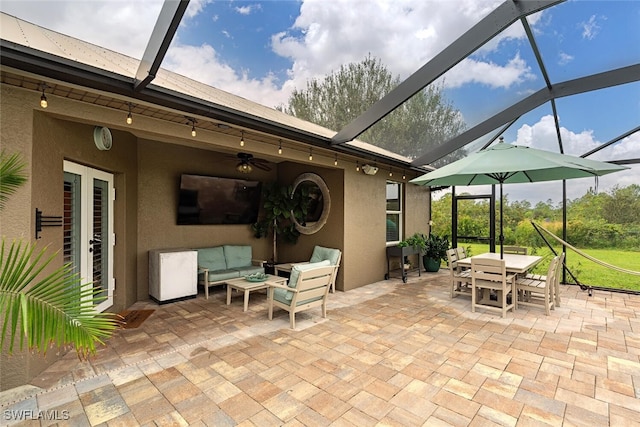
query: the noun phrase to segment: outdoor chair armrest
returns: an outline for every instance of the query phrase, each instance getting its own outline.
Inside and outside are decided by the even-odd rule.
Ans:
[[[288,290],[293,292],[297,292],[298,291],[294,288],[292,288],[288,287],[286,283],[280,283],[267,281],[266,284],[267,285],[272,288],[279,288]]]

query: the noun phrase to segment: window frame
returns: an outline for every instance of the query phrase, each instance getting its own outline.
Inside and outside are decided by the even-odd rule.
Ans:
[[[398,244],[402,239],[403,234],[404,204],[404,183],[392,180],[386,180],[385,185],[385,195],[386,199],[385,206],[385,212],[386,210],[385,218],[389,215],[398,215],[398,240],[392,241],[387,240],[387,229],[385,226],[385,236],[386,246],[393,246]],[[398,202],[399,210],[389,210],[388,207],[390,198],[388,198],[387,189],[390,184],[392,184],[396,186],[398,190]]]

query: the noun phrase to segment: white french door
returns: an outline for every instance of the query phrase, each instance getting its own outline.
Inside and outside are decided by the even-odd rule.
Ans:
[[[114,198],[113,175],[99,170],[64,160],[64,213],[63,217],[64,233],[64,262],[71,264],[75,272],[80,275],[83,284],[87,283],[97,291],[95,305],[96,311],[103,311],[112,305],[115,281],[113,275],[113,247],[114,243],[113,218],[113,202]]]

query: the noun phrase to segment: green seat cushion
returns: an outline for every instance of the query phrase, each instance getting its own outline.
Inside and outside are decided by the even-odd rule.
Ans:
[[[330,265],[337,265],[340,254],[340,250],[336,249],[319,246],[315,246],[310,260],[311,263],[315,263],[320,261],[327,260],[330,262]]]
[[[238,270],[219,270],[215,271],[209,271],[208,278],[209,282],[216,282],[240,277],[240,274]]]
[[[275,288],[274,291],[274,300],[278,301],[284,304],[289,305],[293,297],[293,292],[280,288]]]
[[[326,266],[330,266],[331,265],[329,260],[326,260],[318,262],[301,264],[297,264],[292,268],[290,278],[288,282],[288,286],[292,288],[296,287],[300,272],[309,270],[314,268]]]
[[[226,270],[227,268],[223,247],[219,247],[205,248],[197,249],[197,258],[198,266],[206,268],[211,271],[222,270]]]
[[[230,269],[234,268],[250,266],[252,261],[252,247],[247,245],[224,245],[224,256],[226,259],[226,267]]]

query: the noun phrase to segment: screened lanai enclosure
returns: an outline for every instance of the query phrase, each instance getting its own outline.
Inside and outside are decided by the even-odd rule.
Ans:
[[[426,91],[438,90],[450,99],[462,122],[459,126],[444,126],[437,132],[414,132],[414,146],[398,145],[397,149],[413,159],[412,165],[439,167],[497,143],[501,137],[507,142],[627,166],[627,170],[606,177],[553,182],[506,185],[506,244],[527,246],[530,251],[550,257],[552,252],[566,251],[567,258],[563,281],[581,285],[584,289],[600,287],[640,293],[640,82],[640,4],[632,1],[520,1],[506,0],[490,11],[395,88],[336,134],[332,142],[338,145],[359,136],[374,135],[394,120],[393,114],[399,109],[406,108]],[[475,254],[496,248],[496,186],[434,188],[432,195],[432,232],[450,236],[454,246],[466,246]],[[507,83],[498,81],[499,70],[511,66],[525,68],[518,79]],[[624,28],[626,37],[617,41],[611,28]],[[573,26],[557,26],[566,15],[574,17]],[[483,68],[483,75],[464,79],[475,68]],[[612,270],[607,264],[621,267]]]
[[[640,291],[640,276],[612,270],[581,256],[574,250],[536,232],[532,221],[582,252],[627,270],[640,270],[640,2],[621,0],[517,0],[380,2],[375,23],[387,21],[397,29],[398,36],[383,40],[364,24],[357,30],[352,23],[359,22],[357,1],[295,2],[299,15],[316,10],[315,20],[298,19],[278,37],[279,45],[308,46],[311,40],[349,39],[349,46],[362,46],[362,55],[380,60],[398,79],[391,89],[341,114],[344,123],[326,133],[300,132],[267,120],[253,121],[249,113],[232,116],[223,108],[195,104],[186,96],[170,107],[193,114],[253,128],[283,138],[291,137],[306,144],[366,156],[372,165],[384,159],[390,165],[388,188],[401,195],[405,171],[423,172],[443,166],[499,141],[623,165],[629,169],[602,177],[538,183],[505,185],[505,244],[520,244],[539,254],[550,255],[546,239],[556,251],[567,251],[564,281],[627,291]],[[195,52],[184,47],[204,45],[208,41],[184,36],[185,23],[201,10],[203,2],[166,0],[151,3],[158,14],[153,20],[141,19],[136,25],[136,38],[145,37],[146,51],[132,51],[124,41],[121,48],[137,62],[135,90],[142,98],[161,67],[199,79],[189,74],[207,61],[192,55],[182,68],[176,68],[177,53]],[[496,247],[496,189],[489,187],[432,188],[431,232],[449,236],[454,245],[467,245],[477,254]],[[48,58],[27,59],[3,44],[4,64],[59,78],[58,69],[45,70]],[[73,74],[64,79],[121,95],[130,89],[104,79],[89,82],[86,75]],[[387,224],[387,243],[403,238],[400,204]],[[362,153],[359,142],[379,146],[398,156]],[[328,43],[331,59],[346,66],[354,58],[334,50]],[[216,124],[202,121],[188,126],[220,131]],[[22,2],[3,2],[2,11],[21,17],[10,8]],[[178,113],[164,119],[184,123],[184,114]],[[113,107],[131,113],[132,105],[123,102]],[[312,52],[305,52],[298,65],[311,62]],[[162,106],[166,99],[161,94],[148,100]],[[133,105],[133,114],[152,114]],[[211,70],[208,75],[229,71],[222,67]],[[53,28],[43,16],[38,25]],[[388,21],[392,10],[400,19]],[[214,2],[221,14],[224,2]],[[234,86],[218,88],[233,93]]]

